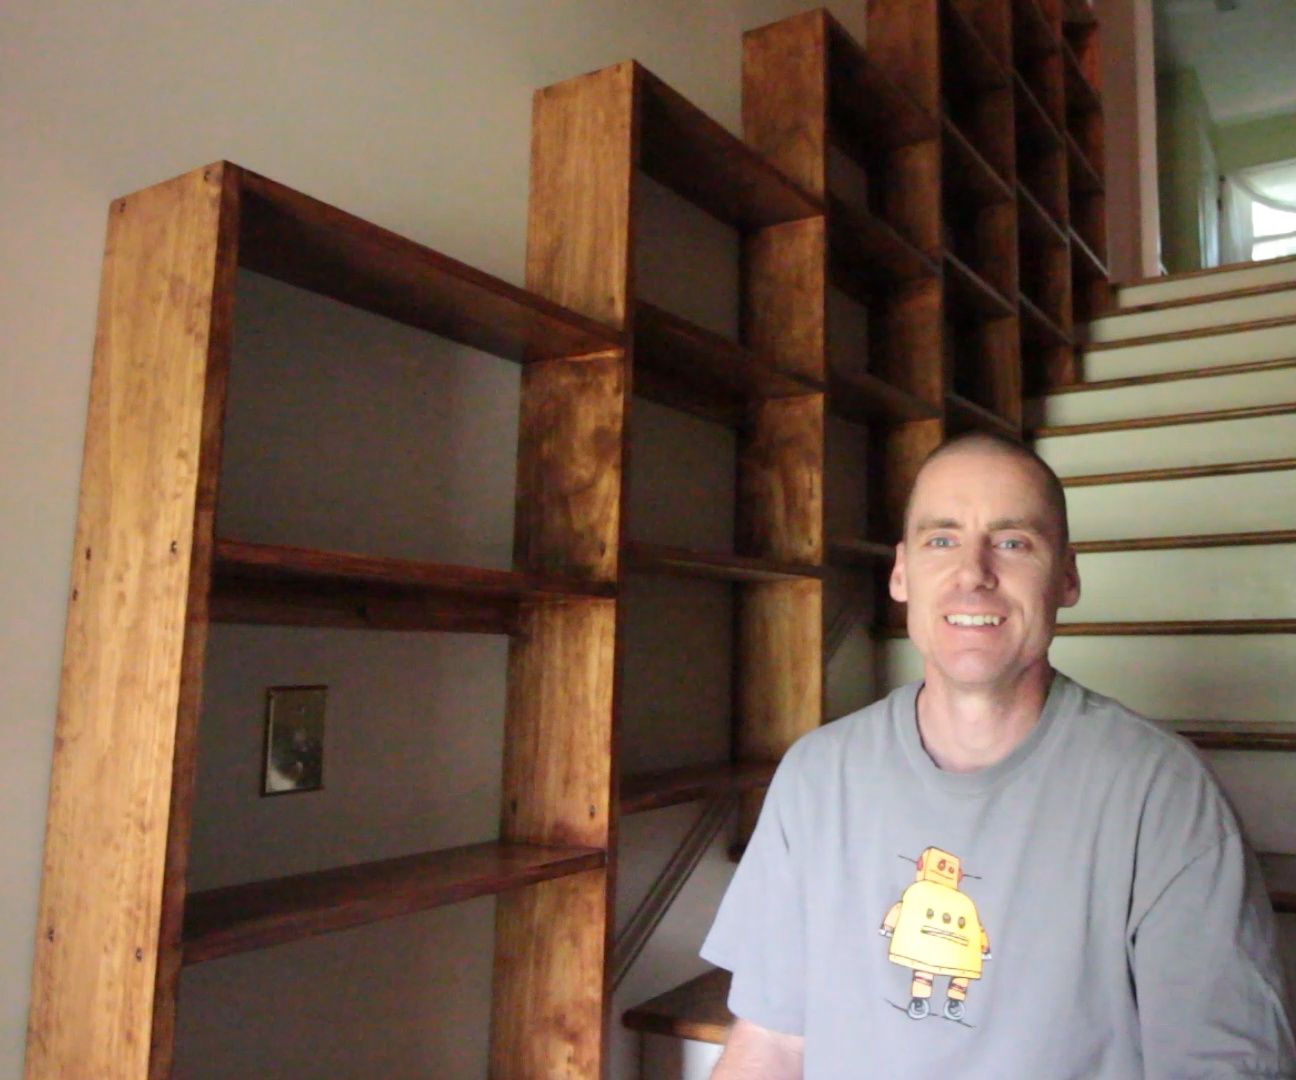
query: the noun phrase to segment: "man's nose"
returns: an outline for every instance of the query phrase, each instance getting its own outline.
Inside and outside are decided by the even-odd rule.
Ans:
[[[968,543],[960,549],[961,560],[958,569],[960,587],[969,591],[994,588],[998,583],[994,572],[992,547],[987,543]]]

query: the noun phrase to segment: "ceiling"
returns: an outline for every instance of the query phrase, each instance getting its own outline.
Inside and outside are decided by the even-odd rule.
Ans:
[[[1231,123],[1296,111],[1296,0],[1154,0],[1156,35],[1156,60],[1159,71],[1170,67],[1195,68],[1215,123]]]

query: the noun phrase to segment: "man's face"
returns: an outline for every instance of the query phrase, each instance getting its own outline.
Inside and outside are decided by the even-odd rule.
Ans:
[[[1080,596],[1074,553],[1062,548],[1061,525],[1049,507],[1043,479],[1029,462],[991,447],[970,446],[938,456],[921,473],[912,498],[905,540],[899,544],[889,586],[893,599],[908,603],[908,630],[925,663],[927,680],[969,690],[1007,690],[1022,683],[1023,676],[1044,674],[1058,608],[1074,605]]]

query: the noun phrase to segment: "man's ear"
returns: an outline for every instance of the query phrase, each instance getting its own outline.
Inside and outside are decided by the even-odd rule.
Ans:
[[[907,602],[907,584],[905,558],[905,544],[903,540],[896,545],[895,561],[889,579],[889,591],[892,599],[901,603]]]
[[[1076,553],[1072,546],[1068,544],[1064,557],[1061,597],[1058,605],[1063,608],[1074,607],[1078,602],[1081,595],[1081,583],[1078,569]]]

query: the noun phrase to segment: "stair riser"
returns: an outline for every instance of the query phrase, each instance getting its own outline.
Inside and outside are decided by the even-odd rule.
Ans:
[[[1078,393],[1058,394],[1045,399],[1036,407],[1042,410],[1042,423],[1049,425],[1077,424],[1269,404],[1282,401],[1296,401],[1296,366],[1286,368]]]
[[[1296,287],[1272,293],[1203,302],[1174,308],[1098,319],[1089,324],[1086,340],[1095,344],[1146,336],[1282,317],[1296,316]]]
[[[1139,345],[1125,346],[1085,353],[1082,359],[1082,368],[1086,382],[1187,370],[1193,368],[1244,363],[1296,356],[1296,323]]]
[[[1036,441],[1037,452],[1063,477],[1107,472],[1215,464],[1296,456],[1296,413],[1275,416],[1045,438]]]
[[[1296,634],[1236,635],[1058,637],[1049,653],[1054,666],[1088,687],[1117,699],[1144,715],[1169,720],[1212,720],[1296,724],[1292,712],[1292,671],[1296,669]],[[922,677],[921,660],[907,638],[880,642],[881,684],[887,689]]]
[[[1117,290],[1117,305],[1122,308],[1132,307],[1202,296],[1285,282],[1296,282],[1296,259],[1245,266],[1241,269],[1175,280],[1155,281],[1144,284],[1123,287]]]
[[[1077,540],[1090,540],[1272,530],[1296,527],[1296,469],[1226,476],[1089,486],[1068,489],[1066,494],[1073,536]]]
[[[1082,584],[1081,603],[1061,616],[1067,621],[1151,621],[1168,620],[1290,618],[1296,616],[1296,577],[1290,570],[1296,563],[1296,544],[1149,551],[1108,552],[1081,555],[1078,561]]]

